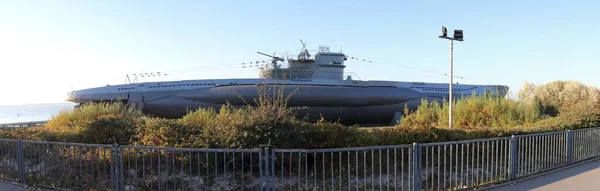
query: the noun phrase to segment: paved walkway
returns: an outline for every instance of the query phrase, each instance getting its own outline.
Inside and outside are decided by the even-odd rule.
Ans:
[[[524,190],[547,191],[563,191],[570,190],[577,191],[600,190],[600,160],[596,160],[591,162],[552,173],[514,184],[490,190],[493,191],[519,191]]]
[[[0,182],[0,191],[24,191],[29,189],[26,189],[20,186],[8,183],[2,182]]]

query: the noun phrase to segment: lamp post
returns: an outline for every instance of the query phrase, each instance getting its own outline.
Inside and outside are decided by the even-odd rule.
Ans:
[[[453,90],[452,85],[453,87],[453,41],[463,41],[463,30],[454,30],[454,32],[453,37],[448,37],[447,35],[447,31],[446,27],[442,26],[442,35],[438,38],[446,39],[450,40],[450,70],[449,97],[449,127],[452,128],[452,112],[453,94]]]

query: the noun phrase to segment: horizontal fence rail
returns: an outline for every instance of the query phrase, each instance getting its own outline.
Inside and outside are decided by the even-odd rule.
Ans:
[[[14,128],[25,127],[29,127],[40,126],[45,124],[49,121],[45,120],[47,121],[32,121],[24,122],[6,123],[0,123],[0,128]]]
[[[322,149],[275,149],[267,147],[260,149],[230,149],[178,148],[89,144],[0,139],[0,179],[4,181],[14,181],[39,187],[74,190],[346,190],[458,190],[480,188],[529,176],[600,156],[600,128],[586,129],[475,140],[404,145]]]

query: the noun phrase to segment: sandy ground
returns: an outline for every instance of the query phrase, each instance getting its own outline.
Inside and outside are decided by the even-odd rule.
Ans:
[[[555,191],[572,190],[577,191],[600,190],[599,181],[600,183],[600,160],[596,160],[591,162],[570,168],[553,173],[545,175],[521,182],[512,185],[491,189],[491,191],[519,191],[523,190],[546,191]]]

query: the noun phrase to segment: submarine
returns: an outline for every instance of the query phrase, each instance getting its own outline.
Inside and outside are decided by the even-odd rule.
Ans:
[[[167,118],[178,118],[184,116],[187,112],[202,108],[212,108],[218,111],[223,104],[229,104],[235,107],[241,107],[248,104],[253,105],[253,100],[259,98],[262,89],[269,89],[267,95],[273,95],[277,91],[281,91],[286,97],[290,96],[286,106],[295,107],[305,107],[295,111],[300,116],[306,116],[314,120],[322,118],[329,121],[336,121],[347,125],[360,124],[396,124],[399,115],[406,109],[416,110],[423,100],[441,102],[449,96],[449,83],[437,83],[394,81],[364,80],[356,80],[349,76],[345,76],[344,70],[348,56],[341,52],[331,52],[328,46],[320,46],[318,52],[312,56],[303,42],[303,48],[297,56],[291,56],[286,59],[279,57],[257,52],[271,58],[271,63],[260,68],[258,78],[240,79],[199,79],[175,81],[160,81],[118,84],[71,91],[67,95],[67,101],[82,104],[93,102],[105,102],[118,101],[131,105],[135,104],[144,114]],[[453,84],[453,97],[457,99],[473,95],[478,96],[486,94],[494,96],[506,96],[507,86],[499,85]],[[279,62],[285,62],[285,67]]]

